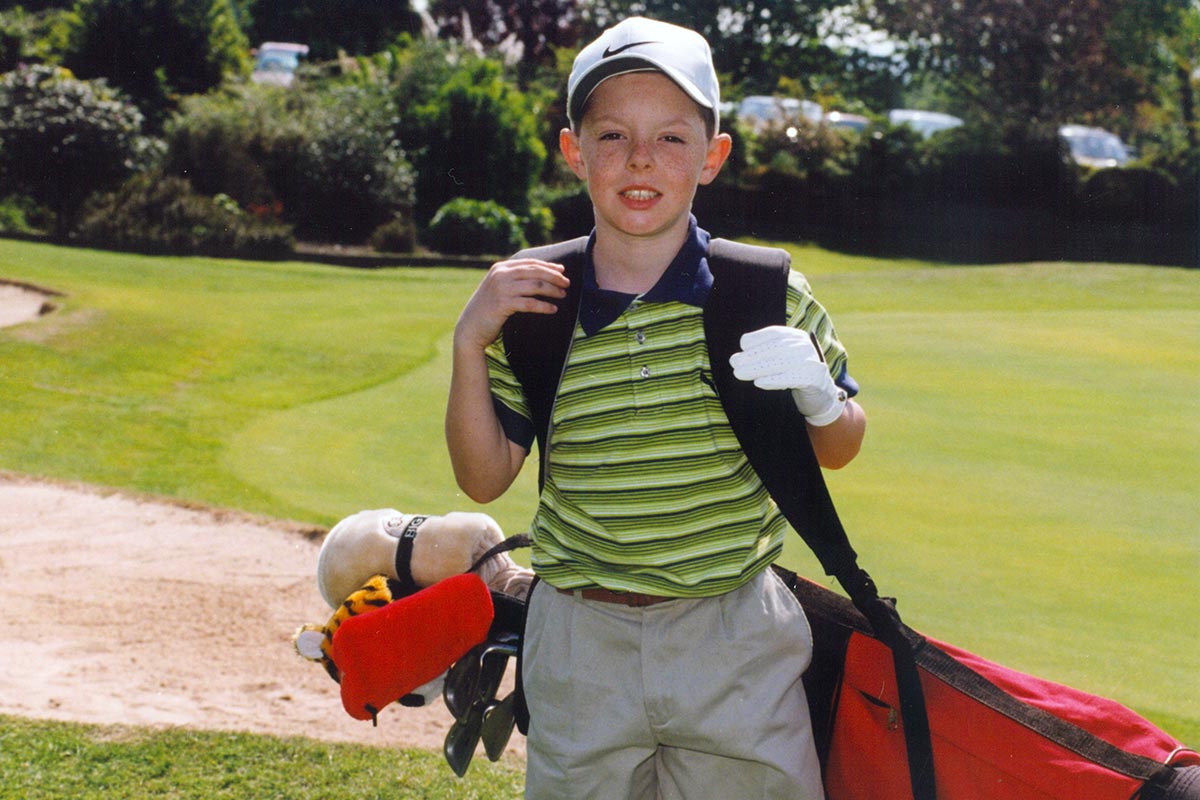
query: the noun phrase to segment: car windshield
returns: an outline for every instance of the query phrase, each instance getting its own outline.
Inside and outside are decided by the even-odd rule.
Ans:
[[[1092,134],[1090,135],[1078,135],[1067,137],[1073,155],[1098,159],[1115,159],[1120,160],[1126,158],[1126,152],[1120,141],[1114,137]]]
[[[260,52],[257,61],[256,68],[263,71],[278,71],[289,72],[297,69],[299,60],[297,53],[270,50]]]

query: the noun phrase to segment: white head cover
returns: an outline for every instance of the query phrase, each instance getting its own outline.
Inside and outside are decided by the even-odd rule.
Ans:
[[[568,82],[568,118],[573,128],[580,122],[587,98],[603,80],[619,75],[639,71],[659,71],[668,76],[697,103],[712,114],[715,130],[719,120],[719,85],[708,43],[699,33],[682,27],[642,17],[632,17],[608,29],[577,55]]]
[[[399,542],[410,518],[393,509],[363,510],[340,521],[327,535],[318,556],[317,577],[318,587],[322,596],[331,608],[336,608],[375,574],[382,573],[397,579],[395,564],[396,553]]]

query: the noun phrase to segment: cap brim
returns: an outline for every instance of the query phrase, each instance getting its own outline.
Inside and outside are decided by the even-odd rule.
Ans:
[[[676,69],[665,66],[652,59],[641,56],[623,56],[600,62],[582,77],[571,93],[568,109],[568,119],[573,126],[578,124],[582,118],[584,108],[591,95],[604,80],[624,74],[650,71],[663,73],[685,92],[694,101],[703,108],[715,112],[710,102],[705,98],[704,94]]]

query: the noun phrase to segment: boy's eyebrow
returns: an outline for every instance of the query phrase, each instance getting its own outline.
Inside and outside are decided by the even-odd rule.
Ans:
[[[595,126],[616,125],[623,127],[630,127],[630,121],[624,118],[617,114],[597,114],[593,112],[589,114],[591,124]],[[682,114],[654,124],[657,128],[691,127],[691,116]]]

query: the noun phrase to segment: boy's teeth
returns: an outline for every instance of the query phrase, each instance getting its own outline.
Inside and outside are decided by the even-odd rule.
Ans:
[[[648,200],[653,198],[657,193],[650,190],[630,190],[623,193],[628,198],[636,200]]]

